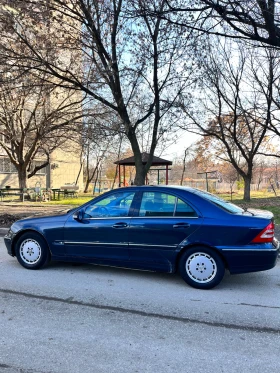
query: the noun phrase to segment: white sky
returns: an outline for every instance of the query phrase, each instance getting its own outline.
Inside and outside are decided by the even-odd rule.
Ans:
[[[196,142],[200,137],[201,136],[192,133],[186,132],[180,136],[176,143],[177,144],[172,145],[164,150],[160,157],[165,158],[163,159],[173,160],[176,158],[183,157],[184,150],[189,146]]]

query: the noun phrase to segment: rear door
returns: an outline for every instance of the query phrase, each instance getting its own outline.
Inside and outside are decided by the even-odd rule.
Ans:
[[[129,248],[130,260],[134,262],[143,262],[149,265],[157,267],[162,267],[167,270],[170,266],[170,262],[175,258],[178,245],[188,238],[202,223],[202,218],[194,208],[188,203],[175,195],[156,191],[149,191],[142,194],[141,202],[139,204],[139,209],[138,216],[131,218],[129,233]]]

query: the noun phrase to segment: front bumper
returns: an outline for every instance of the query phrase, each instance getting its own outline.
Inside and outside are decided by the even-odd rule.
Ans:
[[[12,243],[13,237],[14,235],[12,231],[10,230],[4,237],[4,242],[6,246],[8,254],[12,256],[16,256],[15,255],[13,252],[12,247]]]

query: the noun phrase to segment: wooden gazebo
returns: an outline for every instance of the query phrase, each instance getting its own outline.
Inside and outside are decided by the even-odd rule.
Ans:
[[[153,158],[151,166],[165,166],[165,168],[150,169],[150,171],[157,171],[158,173],[158,185],[159,183],[159,171],[165,170],[166,174],[166,185],[168,185],[168,174],[169,168],[167,167],[172,165],[172,161],[167,160],[160,158],[156,156],[153,156]],[[128,166],[135,166],[135,160],[134,156],[131,156],[131,157],[114,162],[114,164],[118,165],[119,186],[121,186],[121,165],[123,168],[123,185],[126,185],[125,174],[125,167]],[[145,152],[143,152],[142,154],[141,152],[142,160],[142,164],[144,165],[146,164],[148,160],[149,154]]]

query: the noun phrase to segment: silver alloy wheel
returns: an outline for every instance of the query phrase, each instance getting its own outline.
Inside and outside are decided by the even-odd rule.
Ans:
[[[40,260],[41,256],[41,247],[39,243],[36,240],[32,239],[26,239],[21,243],[19,251],[21,259],[27,264],[35,264]]]
[[[186,262],[186,271],[188,276],[194,281],[198,283],[207,283],[214,279],[217,273],[217,265],[215,261],[212,256],[206,253],[202,252],[196,252],[189,256]]]

